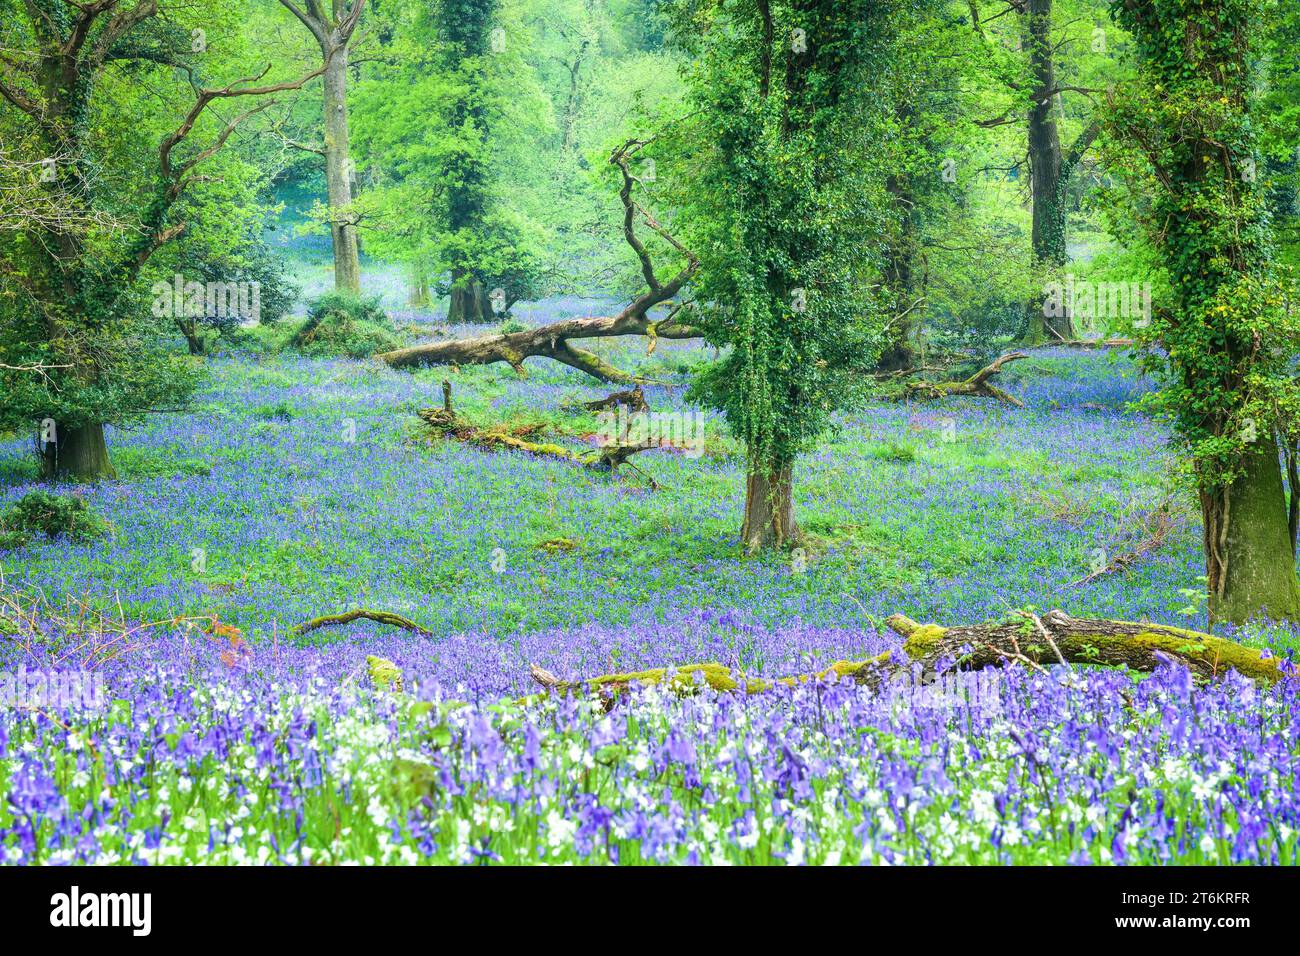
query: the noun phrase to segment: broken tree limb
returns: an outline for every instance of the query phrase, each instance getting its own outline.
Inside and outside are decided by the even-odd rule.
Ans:
[[[1172,510],[1172,501],[1166,500],[1144,518],[1147,533],[1132,549],[1118,555],[1103,566],[1097,568],[1087,575],[1066,585],[1066,588],[1081,586],[1106,576],[1124,571],[1139,560],[1162,547],[1179,524]]]
[[[615,315],[567,319],[533,329],[424,344],[377,354],[376,358],[397,369],[436,365],[509,364],[518,374],[525,374],[524,361],[531,357],[545,357],[573,367],[603,381],[629,383],[635,379],[588,350],[575,346],[572,340],[630,335],[649,336],[651,352],[658,338],[682,339],[697,338],[700,332],[678,321],[681,303],[674,305],[667,316],[657,321],[649,318],[649,311],[676,298],[699,269],[698,259],[633,198],[635,178],[629,170],[629,159],[646,144],[642,141],[630,140],[615,150],[609,161],[619,169],[623,182],[619,195],[624,208],[623,233],[640,262],[647,289]],[[685,265],[666,282],[658,277],[651,254],[637,235],[635,226],[640,220],[686,260]]]
[[[318,617],[295,627],[291,633],[298,636],[323,627],[347,624],[360,619],[364,619],[399,628],[427,637],[433,637],[432,633],[406,618],[391,612],[363,609],[356,609],[342,613]]]
[[[635,685],[666,685],[676,693],[690,693],[704,685],[716,690],[754,693],[815,680],[847,679],[876,689],[895,675],[907,676],[919,665],[922,676],[934,677],[941,662],[949,662],[959,670],[974,670],[1016,662],[1038,669],[1056,662],[1122,667],[1149,673],[1168,661],[1186,666],[1199,679],[1212,679],[1232,670],[1260,682],[1273,683],[1292,671],[1283,658],[1262,656],[1260,650],[1200,632],[1148,623],[1072,618],[1056,609],[1040,617],[1029,612],[1015,612],[1008,621],[953,627],[919,623],[899,613],[887,618],[886,625],[905,640],[902,656],[888,651],[863,661],[839,661],[821,671],[772,679],[746,677],[717,662],[603,675],[569,682],[533,665],[530,676],[550,693],[610,697]]]
[[[635,469],[628,461],[634,454],[661,446],[652,439],[634,442],[610,441],[591,451],[574,451],[558,444],[533,441],[526,437],[537,431],[537,426],[530,425],[508,430],[503,427],[484,428],[467,422],[453,411],[450,382],[443,381],[444,408],[440,409],[419,409],[416,414],[441,436],[488,450],[512,449],[536,456],[556,459],[599,471],[616,474],[620,466],[627,464]],[[636,469],[645,478],[652,489],[657,489],[658,485],[653,479]]]
[[[903,399],[936,400],[954,396],[988,397],[1018,407],[1023,407],[1023,402],[988,381],[1000,372],[1006,364],[1029,357],[1023,352],[1012,352],[1004,355],[963,381],[943,382],[917,381],[908,383],[898,397]]]
[[[623,406],[632,412],[648,411],[650,406],[644,396],[641,385],[637,384],[633,389],[615,392],[602,399],[582,403],[582,407],[588,410],[597,411]]]

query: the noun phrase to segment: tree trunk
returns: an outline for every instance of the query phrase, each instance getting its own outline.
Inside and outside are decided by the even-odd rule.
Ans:
[[[1242,474],[1226,489],[1202,492],[1201,499],[1205,528],[1205,546],[1211,621],[1237,624],[1261,616],[1277,620],[1300,620],[1300,593],[1288,527],[1288,514],[1276,444],[1271,434],[1263,435],[1241,461]]]
[[[331,224],[336,289],[360,292],[359,253],[356,226],[345,218],[352,214],[346,211],[352,202],[352,189],[349,130],[346,97],[348,51],[345,45],[337,49],[331,58],[325,49],[327,66],[323,78],[324,93],[325,157],[329,209],[333,220]]]
[[[912,343],[913,316],[916,308],[913,263],[917,247],[916,199],[904,175],[894,174],[886,178],[886,189],[897,208],[898,221],[895,232],[886,248],[883,280],[893,312],[888,329],[889,339],[877,362],[877,371],[888,372],[912,369],[915,364],[915,354]],[[911,118],[909,109],[902,112],[900,118],[906,121]]]
[[[414,270],[408,301],[411,306],[419,308],[427,308],[430,304],[430,292],[428,275],[423,269],[418,267]]]
[[[56,441],[47,443],[41,456],[42,475],[47,479],[67,479],[77,481],[94,481],[102,479],[113,479],[117,477],[108,452],[102,424],[92,424],[74,428],[56,425],[55,433]]]
[[[1065,219],[1062,192],[1062,154],[1058,128],[1053,114],[1054,66],[1052,39],[1052,0],[1028,0],[1028,53],[1037,99],[1031,104],[1028,116],[1028,151],[1031,175],[1032,217],[1032,245],[1035,261],[1052,269],[1058,269],[1066,264]],[[1027,328],[1023,344],[1037,345],[1052,341],[1071,340],[1077,338],[1068,306],[1060,317],[1045,316],[1042,299],[1027,304]]]
[[[196,356],[205,354],[206,344],[196,319],[187,317],[182,319],[178,318],[176,322],[177,327],[184,337],[190,354]]]
[[[797,525],[793,510],[792,463],[774,463],[760,466],[747,476],[746,495],[741,541],[746,552],[752,554],[762,550],[787,548],[797,546],[803,538]]]
[[[491,323],[495,317],[490,301],[480,282],[459,269],[453,276],[447,320],[450,323]]]
[[[590,44],[589,39],[583,38],[571,64],[566,64],[570,77],[569,91],[565,108],[562,117],[562,147],[566,152],[574,148],[576,121],[581,106],[582,92],[579,75]]]

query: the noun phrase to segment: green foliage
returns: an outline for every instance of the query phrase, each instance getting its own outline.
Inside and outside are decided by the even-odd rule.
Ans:
[[[205,110],[192,116],[196,84],[220,89],[248,71],[247,37],[239,26],[248,4],[201,1],[159,12],[150,4],[138,5],[132,17],[116,16],[104,5],[6,3],[0,22],[0,46],[16,52],[6,71],[20,80],[29,109],[0,100],[0,142],[4,143],[3,163],[22,189],[12,193],[9,173],[0,176],[0,216],[7,224],[0,232],[0,365],[45,367],[45,374],[0,373],[5,400],[0,407],[0,427],[26,432],[47,418],[66,436],[107,423],[132,424],[151,412],[183,406],[199,381],[190,362],[170,353],[174,330],[161,328],[145,293],[158,268],[177,269],[161,251],[180,236],[225,254],[248,238],[243,226],[255,213],[257,168],[232,156],[229,123],[235,112]],[[193,48],[192,29],[227,39],[202,52]],[[53,177],[32,192],[33,171],[51,159]],[[83,477],[96,478],[112,469],[104,457]],[[80,20],[78,44],[60,34]],[[40,216],[20,197],[25,193],[39,205]]]
[[[360,295],[343,290],[335,290],[324,293],[309,304],[307,312],[308,323],[321,321],[331,315],[341,316],[351,321],[357,321],[380,325],[387,325],[389,320],[387,315],[380,305],[378,298]]]
[[[1257,114],[1260,147],[1264,160],[1259,169],[1268,192],[1270,210],[1279,249],[1279,258],[1292,268],[1300,266],[1300,112],[1300,5],[1293,3],[1278,3],[1265,6],[1258,14],[1261,24],[1265,84]]]
[[[774,30],[767,37],[759,19],[721,5],[681,6],[676,37],[692,60],[687,79],[694,109],[689,180],[680,190],[688,245],[701,257],[701,276],[693,292],[704,305],[692,320],[713,344],[730,348],[694,382],[693,396],[725,413],[729,427],[745,444],[755,470],[790,461],[814,445],[830,424],[832,413],[860,398],[860,373],[874,364],[883,323],[864,282],[878,250],[871,236],[881,228],[879,185],[867,157],[883,122],[871,86],[888,61],[893,34],[889,11],[874,3],[773,3]],[[802,51],[790,50],[797,29]]]
[[[330,291],[310,303],[306,319],[289,339],[289,347],[311,356],[342,356],[362,358],[401,346],[402,342],[393,331],[386,315],[375,298],[368,298],[345,291]]]
[[[1266,192],[1261,186],[1256,128],[1250,116],[1257,90],[1250,44],[1258,36],[1257,5],[1247,0],[1152,0],[1139,6],[1116,2],[1111,5],[1118,22],[1133,32],[1141,74],[1120,92],[1108,121],[1114,135],[1109,153],[1114,171],[1124,179],[1129,200],[1123,208],[1142,226],[1164,276],[1165,299],[1155,304],[1151,322],[1134,330],[1146,349],[1145,368],[1161,375],[1165,387],[1151,402],[1172,419],[1202,488],[1211,492],[1231,484],[1247,449],[1272,432],[1279,419],[1291,429],[1300,400],[1289,364],[1300,345],[1300,325],[1290,300],[1291,284],[1274,268]]]
[[[107,522],[92,512],[84,499],[74,495],[63,495],[40,490],[30,492],[7,507],[0,515],[0,551],[24,547],[38,534],[51,539],[65,537],[77,541],[88,541],[102,536],[108,529]]]
[[[413,264],[419,274],[440,279],[433,283],[439,295],[476,283],[486,293],[501,287],[509,302],[541,297],[544,272],[539,251],[546,234],[527,210],[541,198],[522,203],[505,201],[501,180],[517,180],[522,167],[535,167],[536,152],[528,134],[545,125],[546,104],[520,54],[527,42],[498,0],[443,0],[435,5],[413,4],[393,24],[386,63],[354,95],[355,140],[359,164],[369,172],[374,186],[357,200],[384,227],[362,231],[368,250]]]
[[[645,126],[645,118],[679,113],[680,83],[674,58],[659,48],[662,14],[650,0],[602,4],[578,0],[501,0],[490,13],[475,0],[466,12],[457,5],[401,0],[366,11],[383,47],[383,56],[363,69],[350,97],[354,153],[364,187],[355,203],[363,213],[361,232],[367,254],[403,264],[436,294],[445,295],[457,278],[464,287],[472,276],[486,294],[501,288],[509,303],[533,301],[558,292],[621,296],[643,288],[637,265],[620,238],[617,203],[605,174],[611,145]],[[474,42],[467,45],[465,23],[479,22]],[[492,31],[500,29],[504,48],[492,51]]]

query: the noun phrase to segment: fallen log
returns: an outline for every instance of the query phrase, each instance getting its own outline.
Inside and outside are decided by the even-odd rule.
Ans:
[[[575,346],[571,340],[631,335],[654,336],[671,339],[699,338],[700,333],[689,326],[678,324],[674,315],[656,322],[643,313],[658,302],[646,303],[644,296],[615,316],[568,319],[529,330],[423,344],[379,354],[376,358],[394,368],[411,368],[434,365],[458,366],[507,363],[520,375],[525,375],[524,361],[531,357],[545,357],[577,369],[605,382],[632,383],[635,377],[615,367],[591,351]]]
[[[1000,372],[1006,364],[1029,357],[1023,352],[1013,352],[1002,356],[970,377],[962,381],[942,382],[920,381],[908,382],[903,390],[897,397],[901,399],[935,400],[962,395],[991,398],[1018,407],[1023,407],[1023,402],[988,381]]]
[[[342,613],[322,616],[315,618],[295,627],[291,632],[294,636],[298,636],[323,627],[343,625],[357,620],[364,619],[403,629],[427,637],[433,637],[432,633],[406,618],[391,612],[366,609],[356,609]]]
[[[647,142],[630,140],[615,150],[609,162],[619,168],[623,182],[619,195],[624,209],[623,236],[636,254],[648,289],[615,315],[567,319],[533,329],[425,344],[378,354],[376,358],[397,369],[435,365],[509,364],[518,374],[525,375],[524,361],[531,357],[545,357],[587,373],[602,381],[628,383],[635,379],[592,352],[574,345],[572,340],[642,334],[650,339],[647,352],[653,352],[657,338],[686,339],[699,337],[700,332],[676,321],[683,306],[678,302],[663,319],[651,320],[648,312],[673,300],[699,269],[699,260],[632,197],[635,180],[628,162]],[[667,281],[660,281],[648,249],[635,232],[639,219],[686,260],[685,265]]]
[[[530,676],[548,692],[563,695],[576,693],[609,697],[636,685],[667,685],[676,693],[690,693],[704,684],[716,690],[754,693],[815,680],[850,679],[857,684],[878,688],[894,675],[909,676],[919,667],[922,678],[934,678],[940,662],[951,662],[958,670],[974,670],[1017,662],[1036,668],[1053,663],[1100,665],[1150,672],[1164,662],[1185,665],[1198,679],[1210,680],[1232,670],[1262,683],[1273,683],[1292,672],[1283,658],[1262,656],[1260,651],[1209,634],[1157,624],[1072,618],[1057,609],[1040,617],[1028,612],[1015,612],[1005,621],[955,627],[921,624],[899,613],[887,618],[889,628],[905,639],[902,656],[889,651],[863,661],[839,661],[820,671],[772,679],[746,677],[717,662],[603,675],[568,682],[534,665]]]
[[[898,613],[887,620],[888,627],[905,638],[904,649],[910,659],[930,668],[945,658],[957,658],[961,668],[972,669],[1019,660],[1034,664],[1050,663],[1059,656],[1069,663],[1115,666],[1148,673],[1166,661],[1184,665],[1198,678],[1211,679],[1234,669],[1248,678],[1272,683],[1286,675],[1284,658],[1261,656],[1261,650],[1197,631],[1151,623],[1073,618],[1058,609],[1038,617],[1019,611],[1005,621],[968,626],[946,627],[920,624]]]
[[[459,417],[453,410],[450,383],[443,381],[444,408],[417,410],[417,415],[441,436],[489,450],[511,449],[540,457],[552,458],[610,474],[616,474],[621,465],[627,464],[631,467],[629,459],[637,453],[661,446],[653,438],[630,443],[613,440],[589,451],[575,451],[558,444],[532,441],[525,437],[536,431],[536,426],[525,426],[509,431],[500,426],[485,428],[470,423]],[[654,480],[638,470],[645,477],[651,488],[657,490],[658,486]]]

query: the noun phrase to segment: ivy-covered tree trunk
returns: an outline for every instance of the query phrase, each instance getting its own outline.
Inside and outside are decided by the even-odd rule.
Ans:
[[[746,484],[746,497],[741,536],[742,545],[748,554],[767,549],[779,549],[797,546],[803,537],[794,518],[792,462],[764,464],[748,474]]]
[[[1065,219],[1061,193],[1061,174],[1062,158],[1059,131],[1054,113],[1055,67],[1052,40],[1052,0],[1027,0],[1027,46],[1035,95],[1028,114],[1028,152],[1031,178],[1032,224],[1031,240],[1035,262],[1054,270],[1066,264]],[[1072,318],[1067,308],[1060,317],[1046,317],[1042,299],[1034,299],[1026,305],[1028,325],[1024,340],[1027,345],[1075,338]]]
[[[1300,620],[1300,598],[1275,431],[1294,439],[1297,423],[1282,416],[1298,402],[1292,360],[1298,333],[1285,307],[1293,289],[1274,267],[1265,193],[1257,181],[1255,127],[1249,112],[1255,89],[1253,40],[1259,34],[1258,6],[1251,0],[1112,0],[1112,12],[1134,37],[1141,71],[1131,90],[1116,99],[1110,122],[1127,151],[1116,152],[1115,173],[1131,179],[1132,206],[1168,274],[1169,296],[1139,333],[1146,368],[1165,373],[1161,399],[1195,471],[1202,508],[1209,605],[1214,622],[1241,623],[1255,616]]]
[[[360,292],[359,248],[356,225],[349,217],[348,209],[353,201],[350,154],[350,139],[347,106],[347,82],[348,48],[344,44],[339,46],[331,58],[326,50],[327,64],[323,78],[324,102],[325,159],[328,201],[332,216],[331,229],[336,289]]]
[[[56,441],[46,443],[41,458],[42,476],[47,479],[64,479],[78,481],[92,481],[117,478],[109,455],[102,424],[89,424],[76,427],[60,427],[56,424],[55,431]]]
[[[31,230],[32,246],[38,258],[48,342],[61,349],[71,342],[70,373],[79,383],[94,384],[102,374],[95,360],[78,345],[72,326],[95,311],[94,297],[87,284],[85,247],[82,237],[70,230]],[[91,192],[83,162],[90,104],[90,86],[79,78],[77,63],[64,57],[46,56],[40,71],[49,122],[43,126],[43,139],[49,156],[76,157],[58,168],[52,190],[59,193],[69,208],[83,208]],[[93,422],[72,427],[55,420],[50,441],[45,434],[46,419],[41,419],[41,476],[47,480],[64,479],[89,482],[117,477],[107,450],[103,423]]]
[[[482,233],[487,203],[488,170],[487,165],[488,114],[483,101],[484,57],[489,55],[491,26],[498,0],[443,0],[441,7],[441,31],[447,45],[446,68],[449,74],[458,74],[459,92],[451,110],[450,125],[459,134],[455,152],[447,162],[446,227],[455,244],[450,265],[451,285],[447,319],[452,323],[484,323],[495,318],[472,251]]]
[[[701,277],[691,292],[700,301],[720,304],[697,312],[704,338],[727,353],[696,376],[691,396],[725,413],[728,428],[745,444],[748,469],[740,545],[747,552],[789,547],[801,540],[793,505],[793,465],[830,426],[834,412],[859,400],[862,377],[876,368],[887,315],[862,280],[864,249],[878,249],[883,212],[874,193],[884,129],[895,119],[873,87],[893,60],[898,26],[893,7],[870,0],[757,0],[751,3],[701,5],[701,21],[676,36],[689,61],[688,82],[701,147],[675,174],[691,179],[679,215],[693,232],[687,243],[701,258]]]
[[[1261,436],[1242,458],[1241,474],[1227,488],[1201,491],[1211,621],[1241,623],[1261,615],[1277,620],[1300,620],[1300,588],[1296,576],[1277,446],[1271,434]]]

